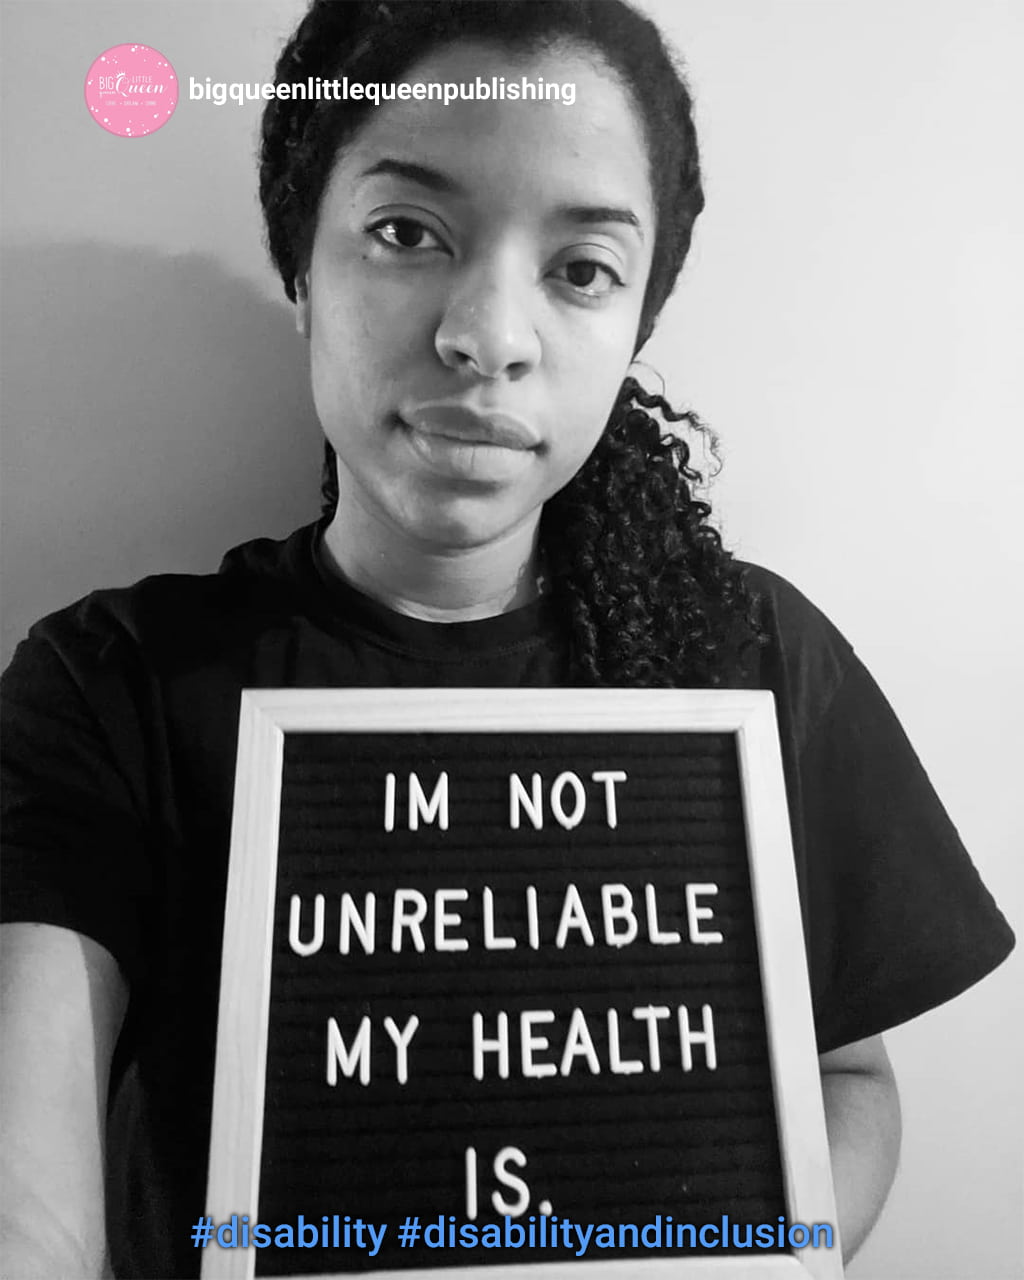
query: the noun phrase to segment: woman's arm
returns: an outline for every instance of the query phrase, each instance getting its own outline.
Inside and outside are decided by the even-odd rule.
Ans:
[[[841,1241],[845,1260],[849,1261],[867,1237],[880,1214],[896,1174],[901,1139],[901,1116],[896,1082],[881,1036],[874,1036],[821,1055],[819,1060]]]
[[[0,1235],[3,1276],[25,1280],[91,1279],[109,1275],[104,1218],[104,1142],[110,1062],[127,1003],[127,987],[115,960],[106,949],[85,936],[55,926],[24,923],[0,927],[0,947],[3,1032],[0,1042],[0,1173],[3,1195]]]

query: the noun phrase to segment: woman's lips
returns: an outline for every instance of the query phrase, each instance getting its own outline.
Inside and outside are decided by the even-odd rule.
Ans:
[[[516,451],[535,450],[541,443],[539,435],[530,424],[515,415],[501,411],[481,411],[459,403],[439,401],[419,404],[403,410],[401,416],[403,421],[417,432],[430,437],[437,437],[468,445],[480,445]]]
[[[520,418],[501,412],[480,413],[463,405],[448,403],[433,403],[414,406],[398,416],[410,448],[429,470],[447,480],[479,485],[493,486],[514,480],[522,471],[530,466],[540,445],[540,438],[530,425]]]

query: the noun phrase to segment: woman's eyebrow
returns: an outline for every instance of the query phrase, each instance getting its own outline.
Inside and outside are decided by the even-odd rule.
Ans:
[[[580,224],[613,223],[624,224],[634,229],[642,243],[644,239],[643,227],[637,215],[631,209],[608,206],[562,205],[553,211],[553,218]]]
[[[466,197],[467,189],[449,175],[440,170],[414,162],[383,157],[358,174],[359,179],[380,175],[390,175],[414,182],[434,192]],[[643,228],[637,215],[631,209],[604,205],[572,205],[560,205],[551,212],[551,221],[565,221],[579,224],[617,223],[633,228],[642,243],[644,238]]]
[[[447,194],[466,195],[464,188],[452,178],[439,170],[416,163],[384,157],[357,175],[360,179],[382,174],[388,174],[415,182],[433,191]]]

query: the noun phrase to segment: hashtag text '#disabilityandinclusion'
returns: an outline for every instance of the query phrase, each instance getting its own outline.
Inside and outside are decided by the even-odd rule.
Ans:
[[[717,1222],[694,1225],[659,1214],[644,1224],[617,1223],[583,1224],[551,1214],[518,1221],[507,1215],[499,1222],[480,1224],[441,1214],[422,1228],[420,1216],[408,1215],[394,1232],[399,1247],[486,1249],[563,1249],[580,1258],[591,1250],[634,1248],[646,1250],[712,1250],[721,1248],[767,1250],[834,1248],[834,1229],[829,1223],[791,1223],[781,1216],[774,1222],[748,1223],[732,1221],[726,1214]],[[193,1246],[204,1249],[212,1243],[221,1248],[292,1248],[357,1249],[375,1258],[387,1237],[388,1225],[336,1214],[309,1220],[301,1214],[293,1221],[272,1224],[250,1222],[249,1216],[235,1214],[218,1225],[209,1215],[198,1218],[191,1231]]]

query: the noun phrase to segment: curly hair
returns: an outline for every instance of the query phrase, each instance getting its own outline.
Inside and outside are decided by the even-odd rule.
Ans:
[[[711,506],[693,495],[692,486],[702,478],[691,466],[687,441],[663,431],[646,409],[656,409],[669,422],[683,422],[700,433],[708,430],[694,412],[675,412],[663,397],[646,392],[634,378],[626,378],[600,443],[571,482],[545,504],[540,532],[552,575],[560,583],[556,600],[570,635],[575,678],[582,684],[654,687],[715,686],[740,673],[744,651],[762,635],[743,586],[743,568],[724,550],[718,530],[708,523]]]
[[[716,685],[738,675],[743,653],[762,636],[742,573],[709,521],[710,506],[694,497],[692,486],[700,481],[685,442],[666,433],[647,410],[655,409],[665,421],[707,432],[695,413],[676,413],[662,396],[649,394],[632,377],[625,379],[598,445],[575,477],[544,506],[539,529],[555,599],[569,634],[571,680],[592,685]],[[479,39],[524,54],[569,44],[595,51],[627,87],[643,127],[656,215],[656,235],[633,355],[647,342],[688,254],[694,222],[705,205],[690,92],[654,24],[621,0],[315,0],[278,59],[274,83],[304,86],[314,78],[389,83],[437,48],[465,39]],[[338,152],[374,108],[365,101],[332,101],[299,94],[270,100],[263,114],[259,186],[269,250],[290,301],[296,301],[295,282],[308,265],[322,196]],[[326,444],[322,491],[325,514],[337,503],[335,455]]]

